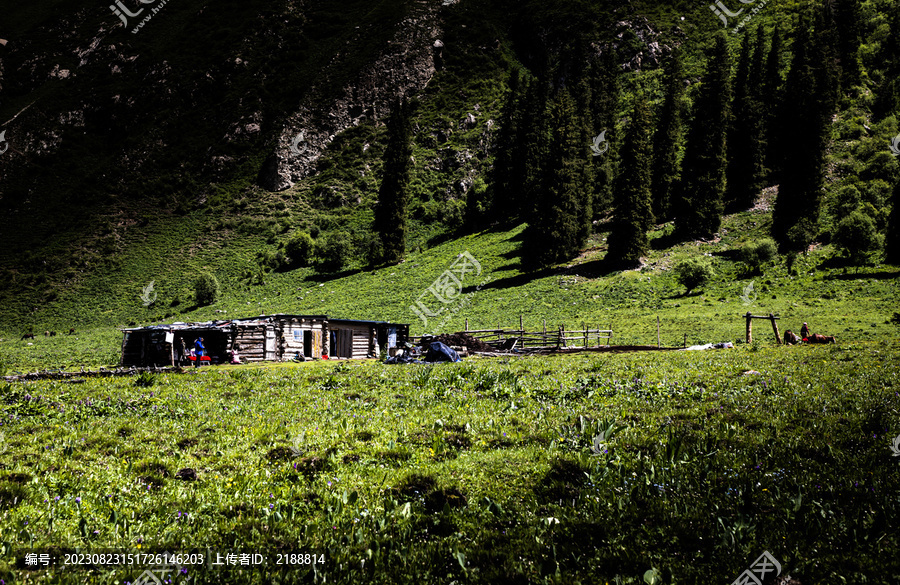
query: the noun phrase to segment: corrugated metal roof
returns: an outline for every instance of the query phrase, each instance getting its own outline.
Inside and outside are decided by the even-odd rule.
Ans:
[[[274,314],[243,318],[237,318],[225,321],[193,322],[177,322],[169,324],[148,325],[144,327],[122,328],[121,332],[150,331],[176,331],[214,329],[238,324],[245,325],[263,325],[273,322],[273,320],[290,318],[310,320],[322,320],[341,323],[357,323],[377,325],[404,326],[409,326],[409,324],[380,321],[330,318],[325,315]]]

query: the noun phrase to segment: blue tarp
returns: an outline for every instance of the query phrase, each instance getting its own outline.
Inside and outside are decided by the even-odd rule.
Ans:
[[[425,361],[430,362],[458,362],[462,360],[455,351],[446,345],[440,342],[432,342],[425,356]]]

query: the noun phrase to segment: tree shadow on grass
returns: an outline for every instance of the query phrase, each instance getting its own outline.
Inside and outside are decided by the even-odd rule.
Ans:
[[[512,276],[491,280],[480,289],[495,289],[499,290],[526,285],[533,281],[560,273],[561,270],[550,267],[534,271],[525,272]],[[510,264],[505,267],[506,269],[517,268],[522,269],[521,264],[517,265]],[[466,287],[466,291],[474,290],[478,287]]]
[[[893,272],[881,271],[874,273],[865,273],[849,272],[841,274],[834,274],[823,277],[826,280],[853,280],[864,279],[887,280],[900,278],[900,272]]]
[[[650,240],[650,247],[654,250],[661,250],[671,248],[680,243],[688,241],[689,239],[685,238],[673,231],[657,237]]]
[[[355,268],[353,269],[346,269],[341,271],[324,273],[314,272],[306,276],[303,280],[304,282],[321,283],[328,282],[334,280],[351,276],[363,272],[363,269],[359,268]]]

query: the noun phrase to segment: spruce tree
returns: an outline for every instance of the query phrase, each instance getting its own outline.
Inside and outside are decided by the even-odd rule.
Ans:
[[[592,139],[604,132],[606,150],[602,155],[592,157],[593,187],[592,208],[595,220],[607,212],[612,204],[612,188],[617,165],[617,157],[618,149],[613,147],[617,143],[616,130],[616,113],[620,97],[620,75],[621,69],[613,49],[607,49],[601,57],[593,62],[588,72],[590,83],[590,113],[589,126]]]
[[[653,157],[651,116],[648,103],[645,97],[641,96],[634,109],[630,126],[628,130],[622,150],[621,171],[617,178],[615,192],[615,212],[612,229],[608,240],[609,244],[607,259],[611,266],[626,268],[639,266],[641,257],[647,253],[649,247],[647,232],[653,225],[654,219],[651,207],[651,165]]]
[[[379,189],[378,200],[374,210],[374,229],[380,241],[380,258],[372,258],[377,263],[395,264],[401,261],[405,253],[406,243],[408,195],[411,167],[411,132],[409,118],[409,105],[402,99],[394,102],[387,125],[388,141],[384,156],[383,178]]]
[[[861,27],[859,5],[859,0],[837,0],[835,8],[835,17],[839,40],[838,52],[841,70],[841,87],[845,90],[852,86],[857,85],[861,82],[861,66],[858,53],[861,41]]]
[[[726,148],[726,130],[729,116],[731,68],[727,41],[721,33],[716,39],[708,60],[707,67],[695,106],[694,117],[689,134],[682,172],[682,179],[679,189],[679,206],[676,216],[676,228],[682,237],[691,238],[710,237],[719,229],[723,207],[723,196],[725,188]]]
[[[585,165],[589,164],[589,142],[585,139],[584,128],[575,107],[575,103],[568,90],[562,89],[552,101],[549,118],[550,135],[542,182],[544,191],[536,202],[536,209],[523,236],[523,263],[532,267],[545,267],[557,262],[569,259],[577,255],[584,244],[590,225],[591,206],[589,185],[585,181]]]
[[[493,197],[491,202],[484,206],[483,216],[490,216],[502,222],[514,222],[521,219],[521,203],[525,185],[525,166],[527,146],[523,139],[525,134],[522,128],[524,103],[522,87],[524,83],[518,69],[513,69],[510,74],[509,89],[504,109],[500,121],[495,158],[492,175],[492,187]]]
[[[539,78],[528,85],[524,106],[524,130],[522,137],[524,148],[523,192],[519,207],[521,216],[530,222],[540,200],[545,191],[545,166],[549,153],[549,142],[550,126],[548,110],[549,85],[545,78]]]
[[[655,218],[660,221],[670,219],[670,211],[680,174],[679,153],[683,136],[684,97],[685,91],[683,62],[680,48],[676,47],[667,61],[664,75],[665,95],[653,143],[654,147],[652,174],[652,208]]]
[[[883,69],[880,76],[873,75],[874,79],[881,78],[875,90],[876,99],[872,109],[876,120],[900,113],[900,0],[895,0],[887,12],[890,29],[881,44],[881,49],[878,56],[878,62],[883,64]]]
[[[888,263],[895,265],[900,265],[900,178],[895,182],[892,199],[892,206],[889,218],[885,240],[885,258]]]
[[[751,53],[750,35],[746,34],[743,40],[737,73],[735,78],[734,97],[731,122],[728,139],[728,156],[727,187],[725,199],[725,208],[729,211],[735,211],[751,207],[755,198],[763,186],[765,149],[764,136],[764,127],[761,105],[757,99],[758,91],[756,85],[761,83],[761,72],[764,50],[764,36],[759,34],[763,29],[759,26],[756,51]]]
[[[781,74],[782,61],[781,57],[782,47],[782,36],[780,27],[776,24],[772,37],[766,63],[763,83],[765,98],[761,101],[767,140],[766,149],[766,166],[768,170],[767,184],[775,184],[779,179],[782,166],[781,161],[783,152],[779,125],[782,106],[782,90],[783,82]]]
[[[781,134],[784,162],[778,195],[773,211],[773,236],[782,248],[796,250],[804,249],[814,234],[821,202],[825,172],[825,155],[835,95],[829,63],[824,58],[825,50],[812,44],[819,31],[812,35],[802,20],[798,26],[793,48],[794,55],[786,84],[781,116]]]

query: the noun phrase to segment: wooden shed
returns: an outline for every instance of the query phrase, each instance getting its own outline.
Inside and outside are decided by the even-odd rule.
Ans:
[[[362,359],[376,357],[381,352],[405,343],[409,336],[409,325],[376,321],[331,319],[326,315],[280,315],[275,315],[202,323],[171,323],[123,330],[121,366],[151,366],[182,365],[190,363],[189,356],[196,340],[201,336],[213,363],[227,363],[231,351],[236,351],[243,362],[252,361],[280,361],[298,358],[318,358],[326,355],[330,358],[347,359]]]

